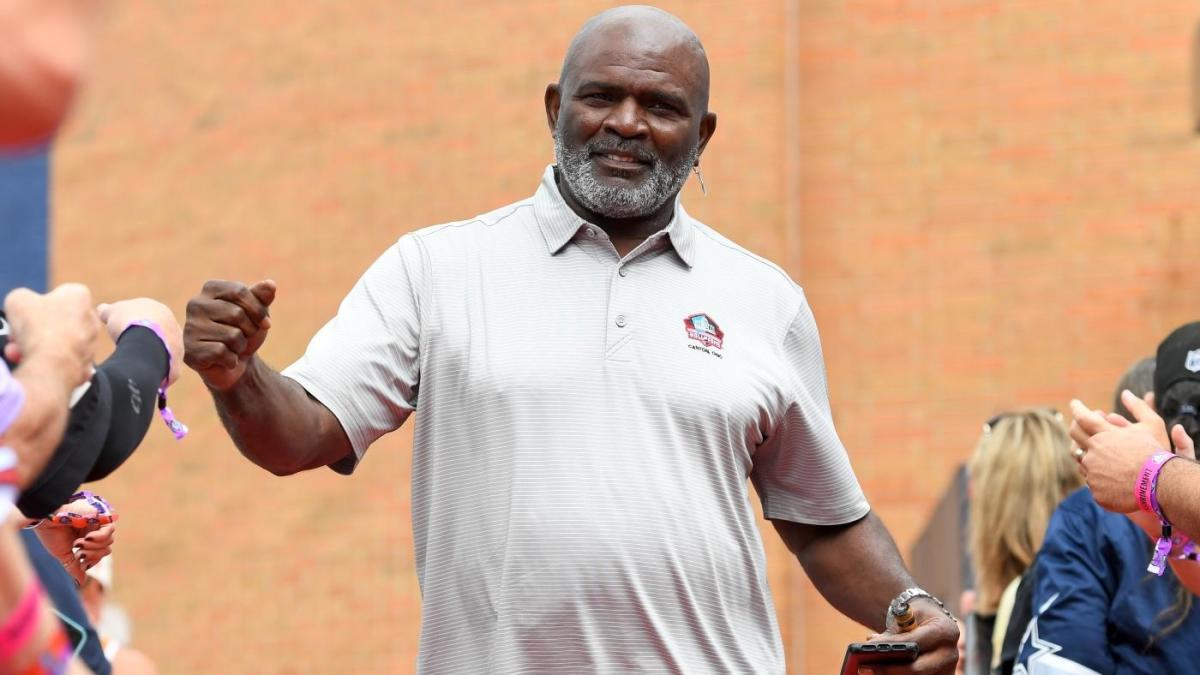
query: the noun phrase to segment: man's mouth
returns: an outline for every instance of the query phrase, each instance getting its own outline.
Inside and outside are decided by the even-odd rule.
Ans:
[[[646,166],[648,162],[631,153],[616,151],[593,152],[593,157],[601,160],[614,168],[628,170],[639,169]]]

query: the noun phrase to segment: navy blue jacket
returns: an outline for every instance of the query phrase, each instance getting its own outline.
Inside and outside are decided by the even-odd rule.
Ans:
[[[1180,585],[1169,570],[1160,578],[1146,572],[1153,544],[1143,531],[1125,516],[1104,511],[1093,500],[1089,491],[1084,487],[1066,498],[1053,515],[1035,565],[1036,583],[1033,596],[1034,617],[1026,631],[1014,675],[1056,675],[1200,673],[1200,611],[1194,602],[1182,625],[1166,635],[1158,634],[1179,616],[1177,612],[1163,613],[1177,605]]]

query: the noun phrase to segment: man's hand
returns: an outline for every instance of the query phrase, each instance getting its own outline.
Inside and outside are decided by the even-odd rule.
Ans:
[[[5,354],[11,361],[40,362],[53,371],[53,376],[61,379],[60,384],[69,390],[89,380],[91,376],[95,337],[98,331],[98,320],[92,305],[90,290],[79,284],[64,284],[44,295],[23,288],[14,290],[7,295],[4,305],[6,316],[12,327],[10,340],[5,349]]]
[[[912,664],[878,665],[860,669],[859,673],[868,673],[872,675],[950,675],[954,673],[958,659],[959,626],[935,602],[925,597],[916,597],[909,604],[917,623],[909,632],[900,633],[889,613],[887,632],[870,636],[869,642],[916,642],[919,648],[919,657]]]
[[[1138,422],[1123,426],[1116,424],[1099,412],[1088,408],[1079,400],[1071,401],[1071,411],[1075,419],[1070,430],[1071,437],[1085,453],[1080,460],[1081,467],[1094,499],[1105,509],[1122,513],[1131,513],[1139,509],[1132,491],[1145,461],[1156,452],[1169,451],[1171,447],[1164,422],[1148,403],[1128,391],[1123,391],[1122,401]],[[1171,435],[1181,447],[1191,448],[1190,438],[1186,442],[1180,436],[1187,437],[1178,424]]]
[[[273,280],[261,281],[249,287],[237,282],[214,280],[205,284],[200,295],[189,301],[183,337],[185,355],[184,362],[198,373],[209,388],[218,391],[227,391],[236,385],[243,375],[250,360],[266,339],[271,324],[268,309],[275,296],[276,286]]]
[[[149,298],[134,298],[107,304],[101,304],[98,308],[98,314],[114,344],[135,320],[155,323],[159,326],[171,353],[169,366],[168,385],[173,384],[180,375],[180,365],[183,355],[182,331],[174,315],[165,304]]]

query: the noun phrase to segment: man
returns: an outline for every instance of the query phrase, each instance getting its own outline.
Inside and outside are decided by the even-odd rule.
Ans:
[[[890,600],[914,585],[882,523],[870,512],[832,425],[816,328],[802,292],[782,271],[733,244],[686,214],[676,198],[717,127],[708,107],[709,69],[702,45],[682,21],[655,8],[623,6],[592,18],[570,44],[558,83],[547,86],[544,103],[557,157],[534,197],[475,218],[408,234],[371,266],[302,358],[281,376],[253,355],[266,338],[276,284],[210,281],[188,307],[184,357],[212,390],[220,416],[243,454],[278,475],[324,466],[350,473],[373,441],[398,427],[419,406],[413,461],[414,534],[424,616],[417,670],[425,672],[784,672],[783,655],[746,479],[754,480],[766,513],[826,597],[846,615],[881,631]],[[919,626],[899,637],[919,642],[923,654],[914,665],[893,672],[953,672],[957,626],[935,599],[917,594],[912,601]]]
[[[1200,466],[1189,456],[1200,431],[1200,323],[1193,322],[1176,329],[1159,345],[1154,389],[1156,405],[1164,413],[1161,417],[1150,404],[1128,391],[1123,392],[1122,401],[1138,422],[1134,424],[1123,423],[1120,418],[1094,411],[1077,400],[1070,405],[1075,419],[1070,433],[1080,449],[1081,465],[1094,498],[1102,507],[1116,512],[1131,513],[1139,509],[1134,493],[1134,487],[1148,459],[1157,453],[1171,452],[1173,446],[1185,456],[1166,461],[1157,478],[1157,500],[1173,526],[1194,539],[1200,537]]]
[[[98,325],[88,289],[77,284],[66,284],[43,296],[23,288],[7,294],[3,312],[8,318],[0,326],[9,340],[2,349],[6,358],[23,362],[18,372],[11,375],[6,364],[0,360],[0,505],[6,505],[5,517],[0,520],[0,631],[4,636],[0,659],[0,673],[86,672],[72,657],[71,647],[44,594],[16,532],[17,519],[12,516],[19,491],[28,487],[49,460],[63,435],[71,392],[90,377],[93,344]]]

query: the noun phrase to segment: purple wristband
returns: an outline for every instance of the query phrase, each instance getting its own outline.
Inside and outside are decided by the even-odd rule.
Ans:
[[[13,377],[4,363],[0,360],[0,435],[3,435],[16,419],[22,409],[25,399],[25,393],[20,381]]]
[[[1158,477],[1164,465],[1172,459],[1177,458],[1173,453],[1159,451],[1147,458],[1135,483],[1133,494],[1136,503],[1140,509],[1161,516],[1161,510],[1157,504],[1156,491]]]
[[[176,419],[173,412],[167,405],[167,393],[170,365],[173,359],[173,355],[164,333],[158,324],[150,321],[140,320],[134,320],[126,327],[125,331],[134,326],[144,327],[154,332],[161,342],[168,355],[168,373],[161,383],[157,391],[158,396],[157,405],[161,417],[178,441],[183,439],[188,432],[188,427]]]
[[[1163,467],[1178,456],[1171,453],[1159,452],[1148,458],[1139,477],[1134,493],[1141,509],[1154,513],[1159,519],[1161,524],[1161,533],[1156,543],[1152,558],[1147,570],[1159,576],[1163,574],[1167,566],[1167,559],[1175,545],[1172,527],[1162,510],[1157,498],[1157,485]]]

